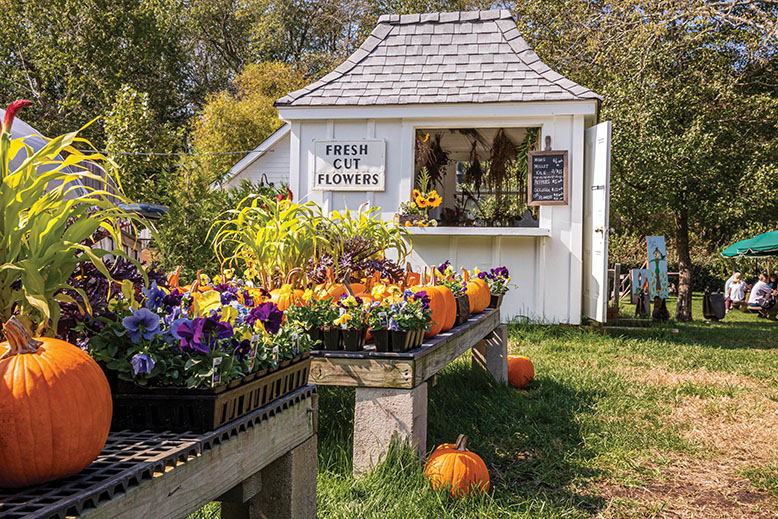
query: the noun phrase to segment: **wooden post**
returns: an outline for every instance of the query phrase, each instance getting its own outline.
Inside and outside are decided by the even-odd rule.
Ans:
[[[615,308],[619,307],[620,286],[621,278],[621,266],[619,262],[614,265],[614,284],[612,296],[612,302],[611,306]]]
[[[500,325],[486,337],[472,348],[472,364],[474,368],[486,371],[498,382],[507,382],[508,378],[507,355],[507,325]]]

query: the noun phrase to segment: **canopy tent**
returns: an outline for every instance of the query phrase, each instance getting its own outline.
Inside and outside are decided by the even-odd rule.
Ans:
[[[735,257],[739,256],[748,257],[757,257],[778,256],[778,230],[761,234],[748,239],[739,241],[724,249],[720,254],[724,257]]]

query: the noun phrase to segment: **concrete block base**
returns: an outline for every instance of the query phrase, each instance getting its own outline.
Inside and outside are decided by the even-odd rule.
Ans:
[[[500,325],[486,337],[472,348],[472,364],[474,368],[488,371],[497,382],[507,382],[508,378],[507,357],[508,357],[507,344],[507,325]]]
[[[427,417],[427,383],[425,382],[413,389],[367,388],[360,387],[356,389],[354,429],[353,470],[355,476],[372,469],[384,459],[391,443],[398,442],[414,446],[422,459],[426,455]]]
[[[256,488],[256,492],[246,501],[242,503],[237,500],[225,499],[222,503],[222,519],[310,519],[316,516],[317,448],[317,436],[315,435],[263,469],[259,474],[257,483],[250,486]],[[236,496],[231,490],[230,496]],[[261,490],[258,484],[261,480]]]

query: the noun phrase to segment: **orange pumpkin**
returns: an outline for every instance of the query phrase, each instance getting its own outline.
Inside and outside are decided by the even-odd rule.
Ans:
[[[445,444],[434,451],[427,461],[424,472],[433,489],[446,488],[453,497],[466,495],[477,489],[488,493],[490,486],[490,479],[488,470],[482,459],[474,453],[466,449],[467,436],[460,435],[455,445]]]
[[[0,363],[0,488],[18,488],[63,478],[76,474],[96,459],[105,445],[112,417],[112,403],[109,385],[101,369],[91,357],[76,346],[54,338],[33,339],[14,316],[3,328],[8,341],[0,344],[0,351],[7,350]]]
[[[430,330],[425,332],[425,337],[428,338],[434,337],[440,333],[448,317],[449,309],[445,298],[442,292],[437,286],[418,286],[413,288],[416,291],[426,291],[430,301],[429,305],[431,312],[431,326]]]
[[[487,285],[483,280],[475,279],[474,280],[468,281],[466,285],[466,292],[469,298],[470,310],[470,314],[476,314],[481,312],[487,308],[490,302],[490,293]]]
[[[517,388],[524,388],[528,386],[534,378],[534,366],[529,358],[522,356],[508,355],[508,379],[510,384]]]
[[[457,307],[456,298],[448,287],[438,285],[437,287],[441,292],[446,302],[447,310],[446,318],[443,323],[442,331],[444,332],[450,330],[454,326],[456,321]]]
[[[280,310],[284,311],[293,306],[300,306],[304,304],[303,297],[304,291],[300,289],[294,289],[290,284],[284,284],[281,288],[272,290],[270,300],[277,305]]]

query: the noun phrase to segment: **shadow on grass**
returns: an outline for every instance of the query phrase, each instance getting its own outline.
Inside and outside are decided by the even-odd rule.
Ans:
[[[534,382],[530,389],[519,391],[505,384],[494,383],[488,375],[471,369],[468,354],[438,374],[437,385],[429,389],[428,422],[428,452],[441,443],[455,441],[458,434],[469,435],[468,448],[481,456],[488,465],[492,480],[492,490],[485,506],[501,517],[509,511],[524,512],[574,509],[583,514],[595,514],[605,504],[602,499],[577,493],[571,489],[571,483],[596,476],[584,466],[591,454],[587,452],[574,417],[577,413],[591,408],[596,395],[586,394],[549,379]],[[346,483],[351,475],[351,463],[354,393],[353,389],[320,387],[319,470]],[[373,482],[383,481],[382,472],[402,475],[402,484],[417,490],[424,488],[420,462],[408,467],[408,453],[393,454],[369,479],[350,486],[351,498],[368,491]]]
[[[469,435],[468,447],[480,455],[488,465],[492,480],[494,499],[507,505],[511,502],[531,500],[566,509],[574,508],[587,513],[596,513],[604,504],[603,500],[573,492],[569,487],[574,480],[589,479],[595,475],[582,463],[592,455],[586,451],[575,415],[590,409],[597,396],[575,390],[557,381],[545,378],[535,382],[526,390],[518,390],[506,384],[497,384],[486,374],[472,370],[468,362],[461,361],[446,369],[430,392],[428,436],[429,451],[441,442],[454,442],[458,433]]]

